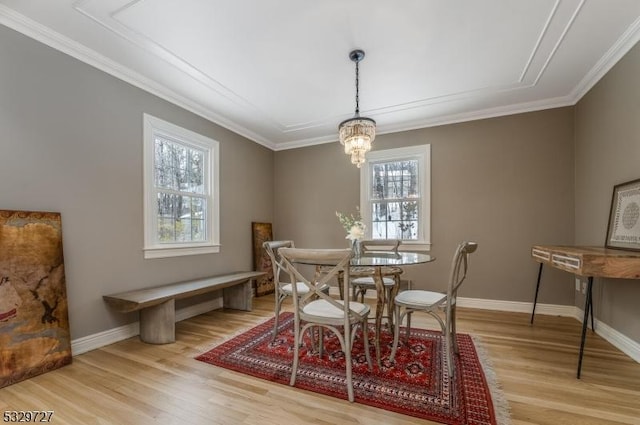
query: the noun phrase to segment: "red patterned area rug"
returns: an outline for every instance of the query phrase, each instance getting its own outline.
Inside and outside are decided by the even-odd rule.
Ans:
[[[353,360],[353,381],[355,402],[446,424],[465,425],[504,425],[510,422],[508,408],[492,374],[483,367],[483,363],[472,338],[466,334],[458,334],[460,356],[455,356],[456,372],[454,378],[450,379],[447,372],[447,365],[442,353],[443,336],[440,332],[412,328],[408,345],[403,343],[399,346],[394,365],[388,359],[392,344],[392,336],[387,332],[382,332],[382,368],[375,364],[375,351],[372,346],[373,371],[368,370],[361,337],[356,339]],[[276,342],[271,342],[273,318],[221,344],[196,358],[201,361],[264,379],[288,385],[290,377],[293,354],[293,313],[282,313],[280,320],[280,330]],[[344,357],[337,338],[328,330],[325,335],[325,352],[322,358],[301,348],[299,368],[295,387],[343,399],[347,398],[345,379]]]

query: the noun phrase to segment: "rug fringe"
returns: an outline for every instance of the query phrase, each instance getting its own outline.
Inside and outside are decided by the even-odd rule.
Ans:
[[[471,335],[476,351],[484,372],[487,383],[491,389],[491,395],[496,417],[496,421],[498,425],[512,425],[510,407],[493,367],[493,363],[483,345],[481,338],[475,335]]]

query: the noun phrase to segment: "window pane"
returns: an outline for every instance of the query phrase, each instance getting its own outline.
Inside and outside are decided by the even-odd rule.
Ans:
[[[418,160],[406,160],[373,164],[372,172],[371,199],[399,199],[413,197],[419,197],[419,185],[418,181],[419,175],[419,165]]]
[[[158,217],[158,239],[160,243],[166,243],[171,242],[175,240],[175,221],[171,218],[166,218]]]
[[[397,232],[396,222],[387,222],[386,224],[387,238],[390,239],[399,239]]]
[[[387,204],[387,220],[392,221],[399,221],[401,218],[401,214],[400,203],[396,202],[391,202]]]
[[[173,157],[174,157],[172,144],[160,138],[155,138],[155,167],[154,171],[155,177],[155,183],[157,187],[169,189],[177,189],[177,183],[175,177],[175,173],[173,165],[174,163]]]
[[[418,236],[419,204],[419,198],[420,190],[418,176],[419,161],[411,160],[394,161],[382,163],[377,163],[372,166],[373,180],[371,187],[371,201],[372,237],[408,240],[417,240]]]
[[[154,170],[156,187],[163,189],[167,189],[190,193],[204,194],[206,190],[204,183],[205,172],[204,165],[205,152],[200,150],[177,143],[160,137],[155,137],[155,165]]]
[[[374,164],[372,168],[372,188],[371,199],[384,199],[384,180],[385,172],[383,164]]]
[[[373,222],[372,225],[372,238],[375,239],[387,239],[386,224],[386,222]]]
[[[174,170],[178,184],[177,190],[183,191],[187,191],[187,150],[185,146],[173,143],[174,149]]]
[[[191,192],[200,194],[204,194],[203,174],[204,176],[204,152],[191,149],[188,151],[189,157],[189,162],[188,191]]]
[[[192,241],[201,241],[205,240],[206,232],[205,224],[206,216],[205,212],[206,210],[206,200],[202,198],[196,198],[192,198],[191,219],[191,223],[190,236]]]
[[[205,213],[206,209],[206,199],[159,192],[158,197],[158,240],[162,243],[186,242],[195,241],[202,241],[206,239]]]
[[[192,219],[191,224],[191,236],[193,241],[204,241],[206,236],[205,229],[205,220],[201,219]]]

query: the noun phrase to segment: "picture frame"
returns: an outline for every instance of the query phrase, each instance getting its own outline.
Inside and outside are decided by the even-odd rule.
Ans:
[[[613,189],[607,232],[605,247],[609,249],[613,249],[635,251],[640,251],[640,179],[635,180],[615,185]]]

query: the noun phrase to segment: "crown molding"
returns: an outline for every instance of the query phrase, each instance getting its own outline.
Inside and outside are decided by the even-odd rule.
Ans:
[[[617,62],[629,52],[640,39],[640,18],[638,18],[606,53],[594,66],[577,85],[572,92],[571,97],[574,98],[576,103],[596,85],[599,80],[605,76]]]
[[[456,114],[445,115],[434,118],[427,118],[397,125],[382,125],[378,127],[377,135],[389,134],[422,129],[439,126],[500,117],[537,111],[558,108],[575,105],[576,101],[572,96],[566,96],[539,101],[535,101],[512,105],[503,106]],[[279,151],[329,143],[337,142],[337,130],[336,133],[336,138],[331,139],[326,137],[322,137],[278,143],[274,150]]]
[[[98,53],[93,50],[50,29],[0,3],[0,23],[31,38],[143,90],[189,111],[273,151],[279,151],[336,142],[338,136],[323,136],[277,143],[223,117],[217,113]],[[416,120],[401,124],[385,126],[379,126],[379,135],[485,119],[575,105],[640,39],[640,19],[637,19],[585,76],[569,95],[555,98],[479,110],[458,114],[453,114]]]
[[[67,37],[62,35],[43,25],[23,15],[18,13],[4,5],[0,4],[0,23],[20,33],[121,80],[208,120],[252,141],[272,150],[276,147],[274,143],[203,106],[132,70]]]

